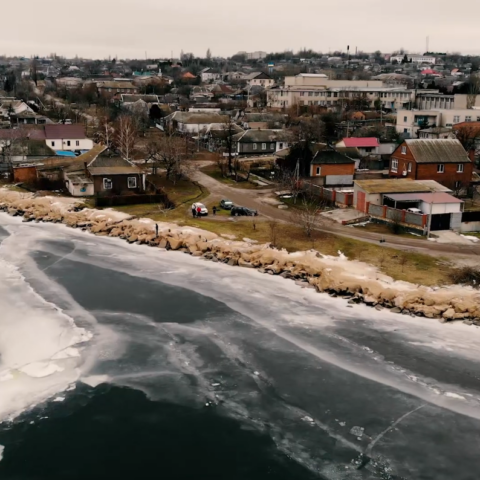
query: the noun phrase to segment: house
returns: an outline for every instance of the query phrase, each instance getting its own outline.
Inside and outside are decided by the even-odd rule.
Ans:
[[[233,139],[237,155],[273,155],[276,151],[289,147],[291,140],[289,132],[282,130],[269,130],[271,129],[262,130],[256,129],[258,130],[248,130],[242,133],[236,134]]]
[[[91,196],[95,195],[94,186],[94,181],[88,169],[88,165],[92,163],[96,158],[106,150],[105,145],[95,145],[91,150],[75,158],[75,161],[70,161],[63,169],[63,177],[66,186],[71,195],[76,197]]]
[[[372,137],[349,137],[345,138],[336,144],[336,148],[356,148],[362,156],[366,156],[372,154],[379,154],[380,144],[378,138]]]
[[[233,144],[233,136],[239,134],[243,133],[244,131],[241,127],[233,123],[231,123],[227,125],[223,125],[213,124],[209,125],[205,134],[205,143],[208,150],[212,152],[217,151],[222,148],[226,148],[228,145],[228,141],[231,135]]]
[[[98,156],[87,165],[88,174],[93,181],[93,191],[95,195],[102,196],[122,196],[141,193],[145,192],[146,186],[146,174],[139,168],[131,162],[120,157]]]
[[[223,75],[219,72],[211,68],[206,68],[201,71],[200,77],[201,75],[201,80],[203,83],[207,83],[221,80]]]
[[[196,76],[191,73],[187,71],[183,74],[182,74],[181,78],[184,80],[192,80],[196,79]]]
[[[75,151],[90,150],[93,148],[94,142],[86,137],[84,125],[78,124],[67,125],[61,124],[50,124],[44,126],[45,136],[47,146],[56,151]]]
[[[138,88],[134,84],[129,81],[118,80],[116,81],[109,81],[97,82],[97,90],[100,95],[112,95],[121,93],[130,94],[138,94]]]
[[[395,151],[391,157],[389,172],[389,176],[393,178],[408,178],[414,180],[434,180],[452,190],[459,190],[468,187],[472,181],[473,163],[458,139],[420,139],[416,140],[407,139]]]
[[[272,87],[275,83],[274,79],[269,75],[263,72],[252,72],[244,77],[244,78],[250,86],[260,86],[265,88]]]
[[[311,162],[310,169],[310,176],[313,179],[314,183],[327,186],[346,186],[353,185],[353,181],[355,169],[355,161],[339,153],[332,149],[333,150],[318,150]]]
[[[32,125],[53,124],[54,122],[47,117],[27,110],[17,114],[10,114],[10,122],[14,125],[25,124]]]
[[[221,115],[217,113],[202,113],[180,112],[178,111],[164,118],[164,122],[167,127],[177,130],[181,133],[198,134],[199,132],[206,131],[212,124],[221,126],[229,122],[229,117],[226,115]]]
[[[429,127],[431,128],[422,129],[418,130],[418,137],[421,139],[442,139],[455,138],[452,128],[444,127]]]
[[[278,113],[245,113],[241,120],[242,122],[242,127],[245,129],[279,129],[284,128],[287,122],[288,116]]]

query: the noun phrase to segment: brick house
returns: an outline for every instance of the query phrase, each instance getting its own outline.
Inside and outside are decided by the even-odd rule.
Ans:
[[[314,183],[329,186],[342,186],[353,185],[353,180],[355,168],[355,161],[333,150],[323,150],[316,153],[310,164],[310,176]]]
[[[414,180],[434,180],[454,191],[459,191],[467,187],[472,182],[473,163],[460,142],[456,139],[410,139],[403,142],[393,153],[390,160],[389,177],[394,178],[408,178]]]

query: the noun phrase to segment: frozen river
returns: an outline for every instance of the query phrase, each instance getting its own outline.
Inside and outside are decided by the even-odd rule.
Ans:
[[[292,281],[201,260],[180,253],[127,244],[120,240],[95,236],[59,225],[25,223],[0,213],[0,421],[0,476],[1,480],[113,478],[144,478],[154,475],[172,479],[344,479],[471,480],[480,466],[480,330],[460,323],[442,325],[438,321],[397,315],[360,306],[348,307],[345,301],[298,287]]]

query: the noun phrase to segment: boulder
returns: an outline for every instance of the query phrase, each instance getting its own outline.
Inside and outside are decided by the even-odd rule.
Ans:
[[[449,320],[453,319],[456,313],[454,308],[450,308],[444,312],[442,316],[444,319]]]
[[[182,249],[183,241],[178,238],[172,237],[168,237],[168,242],[170,249],[175,250],[179,250],[181,247]]]

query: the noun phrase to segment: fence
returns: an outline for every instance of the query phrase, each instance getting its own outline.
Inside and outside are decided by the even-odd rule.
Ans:
[[[378,218],[382,218],[391,223],[398,223],[416,226],[423,229],[427,224],[428,220],[428,216],[423,214],[417,214],[389,207],[369,203],[367,206],[367,213],[372,216]]]
[[[302,186],[302,190],[312,196],[318,196],[322,200],[332,204],[347,206],[353,206],[353,192],[346,192],[339,190],[328,188],[308,182],[304,182]]]

